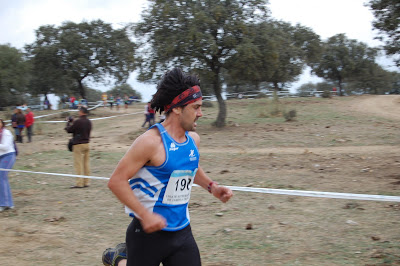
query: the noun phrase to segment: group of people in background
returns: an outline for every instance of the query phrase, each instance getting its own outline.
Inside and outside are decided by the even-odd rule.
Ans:
[[[86,107],[86,109],[88,105],[88,101],[84,98],[77,99],[76,97],[72,95],[69,97],[62,95],[60,100],[61,104],[61,108],[63,109],[67,108],[72,109],[78,109],[82,106]]]
[[[119,96],[115,97],[112,94],[108,95],[106,94],[108,93],[103,93],[102,96],[103,106],[105,107],[109,106],[110,110],[113,110],[113,107],[115,104],[117,112],[118,111],[120,111],[120,108],[123,104],[126,112],[128,108],[133,102],[134,102],[138,100],[138,97],[133,95],[129,96],[125,94],[123,98],[118,95]]]
[[[33,129],[34,119],[34,115],[30,108],[25,105],[14,108],[14,112],[11,117],[11,122],[16,138],[16,142],[21,143],[23,143],[23,132],[26,127],[26,133],[28,138],[28,142],[32,142]]]

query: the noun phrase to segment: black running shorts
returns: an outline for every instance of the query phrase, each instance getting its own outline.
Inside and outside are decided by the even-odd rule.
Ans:
[[[138,219],[133,219],[133,220],[128,227],[126,235],[127,255],[128,259],[127,266],[159,266],[162,261],[163,266],[200,266],[201,263],[199,250],[192,234],[190,225],[179,231],[159,231],[148,234],[144,232]]]

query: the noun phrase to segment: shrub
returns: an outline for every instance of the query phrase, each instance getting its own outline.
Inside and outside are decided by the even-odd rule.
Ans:
[[[202,106],[202,107],[209,108],[214,107],[214,104],[210,101],[203,101]]]
[[[60,114],[60,118],[63,118],[64,119],[70,116],[70,112],[63,112]]]
[[[287,122],[290,121],[294,121],[296,116],[297,116],[297,111],[295,110],[290,110],[289,112],[285,112],[284,115],[284,117]]]
[[[257,98],[267,98],[268,97],[265,93],[259,92],[256,97]]]
[[[326,98],[331,98],[332,97],[331,93],[332,92],[328,90],[324,90],[321,96],[321,97]]]

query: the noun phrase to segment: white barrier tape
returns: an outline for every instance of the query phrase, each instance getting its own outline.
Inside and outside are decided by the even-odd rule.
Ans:
[[[89,108],[88,109],[88,110],[92,110],[97,108],[104,105],[103,104],[102,102],[100,103],[99,103],[93,107]]]
[[[118,115],[105,117],[95,118],[89,119],[92,121],[94,121],[99,120],[112,118],[124,116],[131,115],[139,114],[143,114],[143,112],[134,112],[136,113],[131,113]],[[66,123],[67,121],[63,120],[65,121],[38,121],[34,123]]]
[[[136,113],[131,113],[118,115],[106,117],[94,118],[89,120],[99,120],[111,118],[123,116],[132,115],[139,114],[143,114],[143,112],[134,112]]]
[[[76,109],[70,109],[68,110],[67,110],[59,112],[43,115],[38,116],[34,116],[35,119],[46,117],[59,114],[67,112],[76,112],[80,110]],[[89,108],[88,109],[88,110],[92,110],[97,108],[103,105],[103,103],[99,103],[93,107]],[[11,120],[7,120],[3,122],[7,123],[5,122],[11,122]]]
[[[400,196],[373,195],[367,194],[340,193],[334,192],[307,191],[278,189],[260,188],[241,187],[234,186],[225,186],[235,191],[271,194],[289,195],[294,196],[316,197],[323,198],[332,198],[341,199],[360,200],[381,201],[392,202],[400,202]],[[0,168],[0,171],[4,171],[17,172],[37,174],[50,175],[58,176],[75,177],[94,179],[105,180],[109,180],[109,178],[103,177],[89,176],[68,174],[37,172],[21,170],[7,169]]]
[[[34,117],[35,119],[45,117],[54,115],[63,113],[68,112],[77,112],[80,110],[76,109],[69,109],[67,110],[55,113],[48,114],[46,115],[36,116]],[[98,107],[103,105],[103,103],[100,103],[94,106],[95,107],[88,108],[88,110],[92,110],[98,108]]]
[[[396,202],[400,202],[400,196],[373,195],[369,194],[358,194],[348,193],[328,192],[312,191],[290,190],[280,189],[258,188],[241,187],[233,186],[226,186],[233,190],[245,192],[263,193],[272,194],[276,194],[297,196],[314,197],[327,198],[346,199],[359,200],[382,201]]]
[[[105,177],[87,176],[81,175],[67,174],[55,173],[39,172],[22,170],[8,169],[0,168],[0,171],[4,171],[17,172],[35,174],[48,175],[59,176],[74,177],[85,178],[103,180],[108,180],[110,179]]]

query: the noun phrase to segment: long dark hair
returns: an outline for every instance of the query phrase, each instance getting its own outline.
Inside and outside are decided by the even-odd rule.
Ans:
[[[164,107],[172,102],[174,98],[187,89],[191,87],[196,85],[200,86],[200,80],[196,75],[184,73],[180,68],[175,68],[163,74],[164,75],[157,85],[157,92],[153,96],[151,102],[151,106],[155,111],[160,113],[164,111]]]

